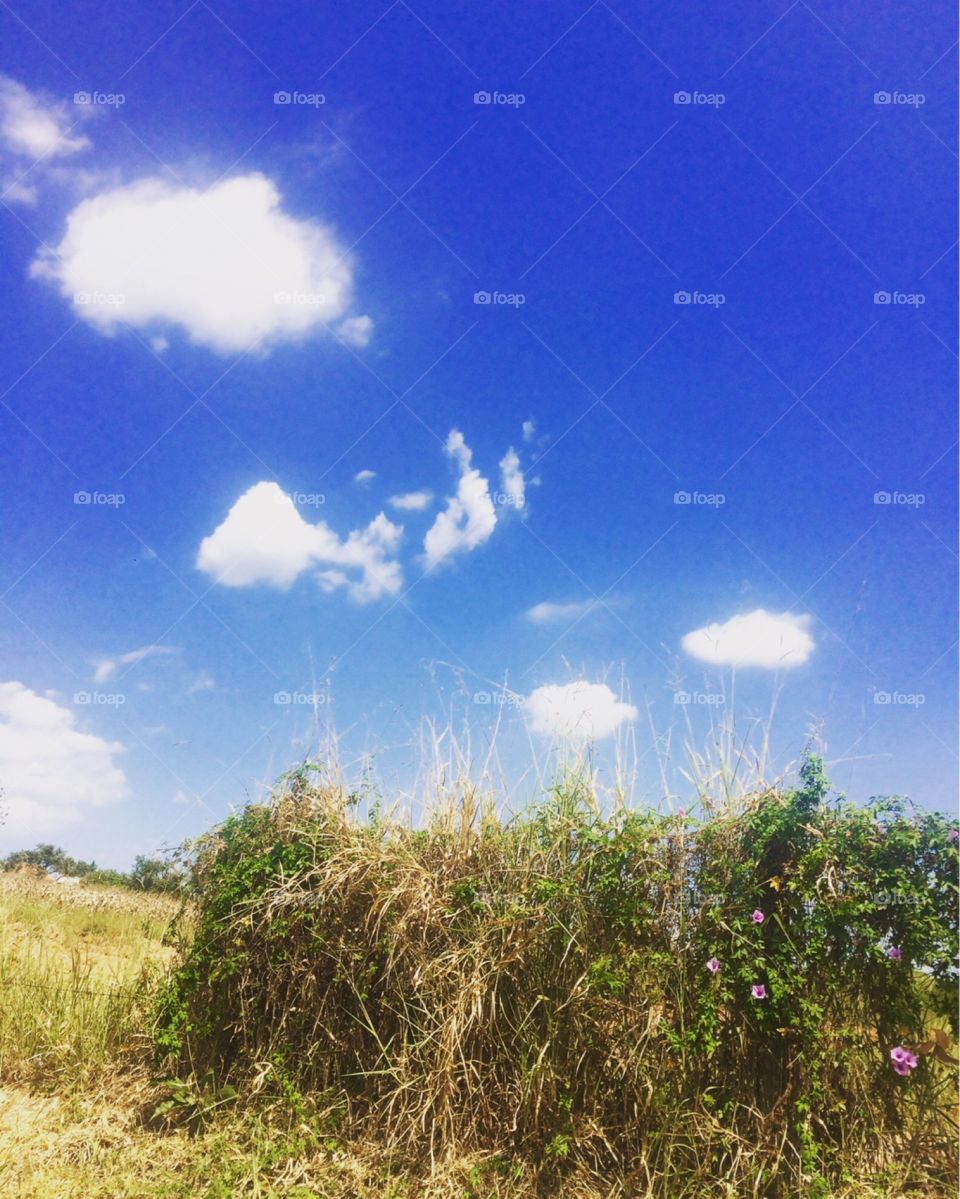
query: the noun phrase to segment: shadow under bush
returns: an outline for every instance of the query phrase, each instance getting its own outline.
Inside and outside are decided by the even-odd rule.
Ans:
[[[269,805],[247,807],[196,845],[193,870],[196,928],[163,992],[156,1028],[158,1050],[182,1076],[213,1078],[216,1086],[277,1092],[322,1111],[326,1129],[372,1137],[409,1158],[483,1148],[536,1166],[543,1179],[586,1170],[636,1195],[830,1195],[853,1179],[955,1194],[952,1048],[956,1037],[957,841],[946,819],[889,798],[860,808],[829,796],[819,759],[809,759],[795,791],[768,791],[701,821],[647,811],[601,812],[590,788],[574,775],[560,781],[541,806],[505,825],[466,794],[419,830],[359,816],[339,788],[313,783],[305,770],[291,776]]]

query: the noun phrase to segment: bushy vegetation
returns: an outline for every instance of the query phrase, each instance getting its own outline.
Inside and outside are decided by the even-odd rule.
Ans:
[[[943,818],[889,798],[859,808],[829,794],[819,760],[809,759],[794,789],[763,790],[697,819],[648,811],[603,811],[583,774],[566,775],[538,808],[505,823],[468,788],[418,829],[359,812],[356,798],[304,769],[289,778],[270,804],[246,807],[193,847],[193,932],[160,996],[156,1026],[157,1051],[177,1076],[192,1119],[221,1097],[258,1092],[286,1097],[303,1125],[325,1135],[373,1138],[404,1161],[481,1151],[503,1176],[531,1171],[548,1188],[563,1178],[594,1179],[596,1194],[668,1196],[828,1196],[864,1179],[884,1194],[918,1186],[926,1194],[955,1193],[952,1046],[956,1038],[957,831]]]
[[[138,855],[130,872],[100,868],[94,863],[71,858],[62,848],[48,844],[38,844],[34,849],[15,851],[0,861],[0,869],[11,872],[22,866],[31,866],[48,873],[82,878],[88,885],[103,886],[121,886],[143,891],[173,894],[182,890],[186,882],[185,874],[176,858],[158,858]]]

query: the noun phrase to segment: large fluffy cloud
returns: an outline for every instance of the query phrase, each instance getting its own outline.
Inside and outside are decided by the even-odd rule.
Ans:
[[[448,454],[457,462],[460,472],[456,494],[448,499],[445,509],[437,515],[424,540],[425,559],[427,566],[431,569],[452,556],[470,551],[488,540],[495,528],[497,519],[487,480],[471,465],[472,453],[460,432],[455,429],[450,432],[445,447]]]
[[[50,699],[40,695],[18,682],[0,683],[0,802],[5,812],[4,833],[22,837],[47,836],[81,820],[88,809],[100,808],[124,798],[128,792],[127,780],[113,758],[123,747],[77,729],[74,713]]]
[[[524,708],[529,725],[533,732],[553,738],[575,741],[600,740],[612,735],[624,724],[636,720],[639,711],[632,705],[620,701],[606,684],[590,684],[583,680],[564,685],[548,685],[537,688],[526,699]]]
[[[274,482],[261,482],[253,486],[236,501],[223,521],[201,544],[196,565],[223,585],[241,587],[261,583],[286,589],[303,573],[315,567],[318,579],[327,591],[343,587],[357,600],[363,603],[400,590],[403,571],[394,556],[403,531],[381,512],[366,528],[352,532],[344,541],[323,522],[312,524],[303,519],[291,498]]]
[[[735,616],[723,623],[714,623],[686,634],[682,640],[682,648],[687,653],[711,664],[772,669],[794,667],[806,662],[814,648],[814,642],[807,629],[810,617],[787,614],[774,615],[761,608],[752,612]]]
[[[106,333],[121,322],[140,327],[179,325],[194,342],[222,353],[241,351],[276,340],[300,338],[315,328],[346,316],[352,289],[352,268],[329,230],[314,222],[295,219],[282,210],[280,195],[272,182],[259,173],[230,178],[202,190],[151,179],[104,192],[78,204],[68,217],[66,231],[58,247],[43,250],[33,263],[32,274],[55,281],[81,317]],[[341,332],[357,345],[369,338],[369,319],[349,316]]]

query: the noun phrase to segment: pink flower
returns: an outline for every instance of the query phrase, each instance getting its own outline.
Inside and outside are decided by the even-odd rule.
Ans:
[[[902,1046],[896,1046],[890,1050],[890,1058],[894,1069],[900,1076],[908,1076],[911,1070],[915,1068],[918,1064],[916,1056],[911,1052]]]
[[[752,914],[751,920],[756,924],[761,924],[765,918],[764,914],[761,910],[757,909]]]
[[[766,989],[764,984],[754,984],[751,989],[753,998],[756,999],[761,1000],[766,998]]]
[[[951,828],[947,834],[948,840],[953,841],[957,841],[960,836],[960,832],[955,828]]]
[[[888,955],[892,960],[899,961],[902,957],[902,952],[900,948],[896,946],[889,948]]]
[[[710,958],[706,964],[707,968],[712,974],[716,974],[720,969],[720,961],[715,957]]]

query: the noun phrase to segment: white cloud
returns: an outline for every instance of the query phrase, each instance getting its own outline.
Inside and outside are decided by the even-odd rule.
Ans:
[[[216,682],[213,676],[209,672],[203,671],[194,679],[188,688],[187,694],[194,694],[203,692],[216,690]]]
[[[549,737],[575,741],[598,740],[611,736],[624,724],[636,720],[638,712],[634,706],[619,701],[609,687],[604,684],[590,684],[583,680],[564,685],[548,685],[537,688],[526,699],[524,708],[529,725],[533,732]]]
[[[100,659],[95,664],[96,668],[93,680],[98,683],[104,682],[110,679],[121,665],[127,665],[131,666],[151,657],[171,655],[179,652],[176,647],[157,645],[148,645],[122,654],[113,659]]]
[[[376,476],[376,471],[365,469],[358,472],[354,477],[354,481],[361,485],[365,485],[371,482]]]
[[[342,340],[351,345],[362,348],[368,345],[372,335],[373,325],[372,319],[367,314],[346,318],[337,327],[337,332]]]
[[[57,282],[63,295],[73,301],[77,315],[109,334],[121,322],[155,331],[155,325],[179,325],[193,341],[221,353],[247,350],[262,343],[301,338],[317,327],[341,319],[351,299],[352,269],[329,230],[315,222],[299,220],[283,212],[277,187],[261,174],[255,173],[215,183],[205,190],[148,180],[103,192],[79,203],[68,216],[66,232],[57,248],[40,251],[30,273]]]
[[[469,552],[490,538],[496,525],[496,513],[491,499],[487,480],[471,464],[472,454],[461,433],[455,429],[447,436],[446,451],[458,464],[461,472],[456,494],[448,499],[446,508],[439,514],[423,540],[427,567],[432,568],[456,553]]]
[[[403,571],[394,556],[403,532],[381,512],[365,529],[352,531],[344,542],[324,521],[313,525],[303,519],[291,499],[275,482],[259,482],[237,500],[222,523],[201,543],[196,566],[226,586],[241,587],[261,583],[284,589],[310,568],[330,567],[317,573],[326,591],[345,586],[353,598],[363,603],[400,590]]]
[[[533,418],[523,421],[522,430],[523,440],[528,443],[533,441],[536,433],[536,424]]]
[[[127,779],[112,758],[123,750],[123,746],[77,730],[73,712],[38,694],[18,682],[0,683],[0,786],[6,815],[4,832],[25,837],[50,835],[82,820],[90,808],[100,808],[125,798],[128,793]]]
[[[787,614],[774,615],[761,608],[749,613],[735,616],[722,624],[714,623],[686,634],[680,643],[686,653],[712,664],[772,669],[793,667],[806,662],[814,648],[814,642],[807,629],[810,617]]]
[[[424,511],[433,500],[433,492],[426,490],[405,493],[390,497],[388,501],[393,507],[403,511]]]
[[[9,152],[33,159],[48,158],[73,154],[89,147],[90,143],[87,138],[79,135],[71,136],[71,128],[78,123],[78,109],[72,112],[66,104],[42,98],[8,76],[0,75],[0,137]]]
[[[525,615],[527,619],[536,624],[558,623],[577,619],[585,615],[593,609],[601,607],[598,600],[589,599],[584,601],[562,602],[541,602],[528,609]]]
[[[501,473],[501,485],[507,505],[519,509],[523,509],[525,505],[525,482],[523,473],[520,467],[520,460],[514,449],[510,447],[499,465]]]

